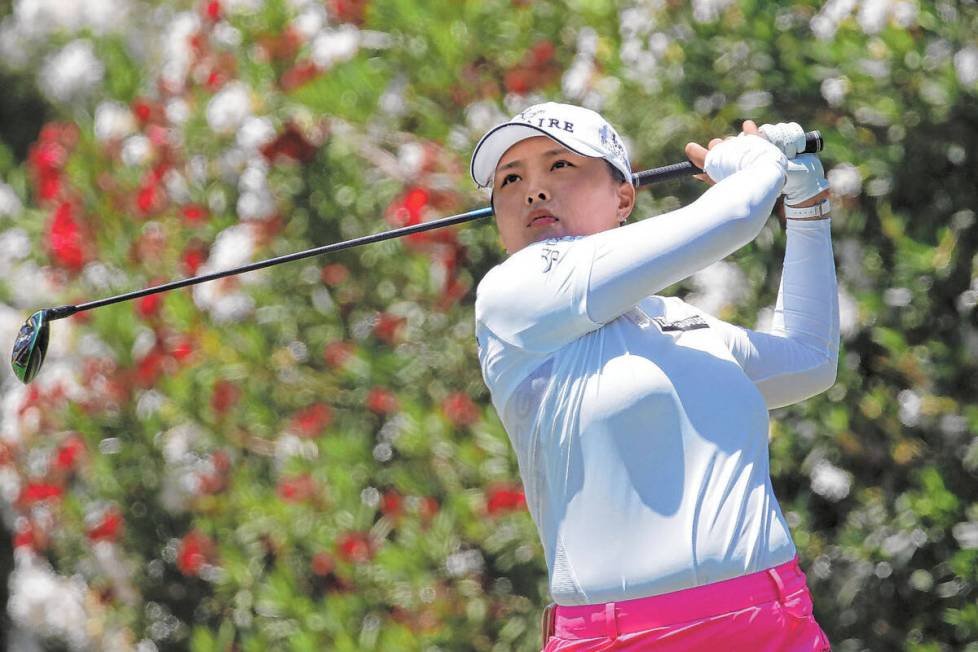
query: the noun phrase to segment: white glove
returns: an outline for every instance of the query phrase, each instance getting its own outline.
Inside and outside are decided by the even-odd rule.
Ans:
[[[713,181],[719,182],[738,171],[742,170],[762,162],[770,162],[778,165],[783,173],[788,162],[784,154],[776,147],[760,136],[742,134],[736,137],[727,138],[708,151],[704,165],[704,170]]]
[[[787,161],[787,180],[783,189],[786,205],[793,206],[813,197],[829,187],[829,184],[824,175],[823,167],[816,155],[812,154],[802,154],[797,156],[792,160]]]
[[[806,145],[805,133],[803,129],[798,123],[790,122],[791,123],[765,124],[758,129],[761,135],[781,150],[788,159],[793,159],[798,155],[804,152]]]

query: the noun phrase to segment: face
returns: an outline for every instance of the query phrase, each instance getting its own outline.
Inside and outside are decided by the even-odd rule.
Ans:
[[[574,235],[589,235],[616,227],[627,218],[634,205],[635,189],[630,182],[619,183],[615,182],[604,159],[583,156],[568,150],[552,139],[541,136],[520,141],[504,153],[496,167],[493,183],[493,205],[500,237],[507,252],[511,254],[532,243],[551,238]]]

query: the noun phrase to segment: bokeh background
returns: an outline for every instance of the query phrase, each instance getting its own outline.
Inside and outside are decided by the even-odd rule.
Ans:
[[[978,171],[978,7],[974,1],[856,0],[765,2],[634,0],[206,0],[15,0],[0,3],[0,346],[7,353],[25,316],[42,307],[79,302],[486,205],[467,177],[468,156],[483,130],[541,99],[570,101],[599,110],[625,134],[636,170],[681,160],[684,143],[736,132],[741,120],[795,120],[825,134],[823,161],[832,185],[843,338],[837,384],[825,394],[771,414],[771,474],[815,596],[816,614],[838,650],[978,651],[978,317]],[[54,323],[48,361],[35,383],[25,387],[0,365],[0,591],[0,650],[538,650],[540,609],[548,602],[543,554],[525,504],[513,454],[480,378],[473,335],[474,286],[503,256],[491,224],[428,233],[93,311]],[[668,291],[738,324],[761,327],[770,320],[784,248],[784,232],[774,217],[753,244]],[[666,183],[642,194],[636,216],[649,218],[693,200],[703,188],[692,180]]]

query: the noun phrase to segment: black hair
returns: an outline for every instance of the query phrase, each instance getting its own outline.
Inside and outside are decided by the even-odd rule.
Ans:
[[[625,175],[615,166],[611,162],[606,159],[603,159],[607,166],[614,182],[618,184],[623,183],[626,181]]]

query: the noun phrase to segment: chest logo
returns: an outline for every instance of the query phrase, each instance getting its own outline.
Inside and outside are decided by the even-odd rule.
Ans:
[[[555,247],[546,247],[541,252],[541,256],[543,260],[543,273],[549,272],[553,264],[559,258],[559,250]]]
[[[662,317],[655,317],[653,320],[663,332],[676,331],[687,331],[708,328],[709,324],[699,315],[694,315],[681,320],[670,322]]]

